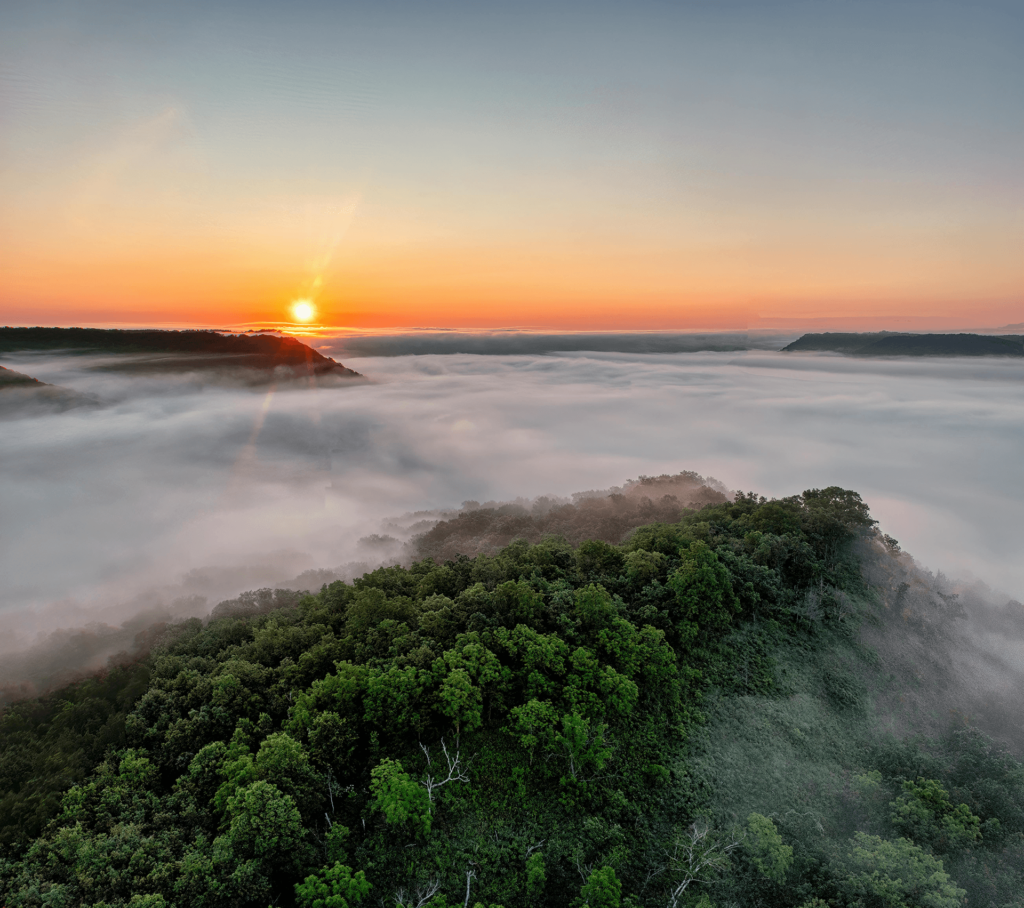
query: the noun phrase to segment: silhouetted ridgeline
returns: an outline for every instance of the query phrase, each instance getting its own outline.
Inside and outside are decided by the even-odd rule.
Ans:
[[[208,330],[188,330],[184,331],[25,327],[2,327],[0,331],[0,353],[36,351],[67,351],[98,354],[151,354],[160,358],[143,357],[117,366],[122,371],[164,371],[229,367],[263,370],[287,369],[297,374],[346,378],[360,377],[358,373],[325,356],[294,338],[269,335],[228,335]]]
[[[1024,356],[1024,337],[1015,335],[991,336],[972,334],[903,334],[880,332],[876,333],[835,333],[807,334],[783,348],[783,352],[819,351],[838,352],[852,355],[875,356]]]
[[[0,390],[5,390],[9,388],[20,387],[38,388],[48,386],[36,379],[19,372],[0,366]]]
[[[76,407],[97,405],[97,401],[93,398],[65,388],[42,382],[25,374],[0,366],[0,417],[24,412],[25,410],[58,412]]]

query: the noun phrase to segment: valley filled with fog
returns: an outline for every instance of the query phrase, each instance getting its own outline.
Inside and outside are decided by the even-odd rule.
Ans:
[[[767,351],[660,353],[533,352],[367,356],[327,339],[320,348],[370,379],[344,388],[249,390],[188,375],[138,376],[106,371],[102,360],[82,356],[8,355],[3,365],[98,399],[100,406],[5,419],[0,437],[0,499],[4,515],[0,553],[0,651],[20,647],[53,628],[125,620],[132,612],[171,606],[198,615],[244,590],[303,582],[319,589],[317,571],[377,558],[364,539],[377,533],[404,541],[462,502],[500,501],[608,488],[638,476],[693,470],[721,481],[727,488],[781,496],[836,484],[860,492],[876,518],[922,565],[951,577],[976,578],[1011,598],[1024,599],[1021,447],[1024,437],[1023,364],[1013,360],[866,360]]]

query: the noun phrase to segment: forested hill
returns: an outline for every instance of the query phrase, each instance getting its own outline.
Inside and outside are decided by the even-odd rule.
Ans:
[[[21,388],[26,387],[34,389],[42,387],[48,387],[45,383],[19,372],[0,366],[0,389],[17,388]]]
[[[82,406],[95,406],[98,402],[89,396],[58,386],[46,383],[17,371],[0,366],[0,418],[19,412],[28,407],[49,409],[59,411]]]
[[[806,334],[783,348],[783,352],[801,352],[818,351],[839,352],[852,355],[873,356],[1024,356],[1024,337],[1015,335],[993,336],[963,333],[957,334],[902,334],[881,332],[877,333],[838,333]]]
[[[36,351],[74,351],[107,354],[159,354],[164,358],[149,363],[150,368],[168,368],[166,356],[171,354],[189,358],[184,362],[192,367],[201,366],[231,365],[266,370],[282,367],[321,376],[358,377],[356,373],[294,338],[267,334],[249,335],[233,335],[207,330],[168,331],[151,329],[135,330],[80,328],[0,327],[0,353]]]
[[[169,628],[146,658],[42,699],[15,704],[0,719],[0,903],[9,906],[268,906],[591,906],[777,906],[781,908],[936,908],[1018,905],[1024,883],[1024,774],[1019,763],[961,720],[950,730],[946,706],[909,687],[923,675],[908,644],[926,643],[940,672],[961,613],[956,597],[916,576],[894,540],[880,534],[859,495],[831,487],[775,502],[747,494],[635,529],[624,542],[516,541],[495,553],[381,568],[348,584],[340,581],[269,613],[188,621]],[[868,628],[887,645],[869,646]]]

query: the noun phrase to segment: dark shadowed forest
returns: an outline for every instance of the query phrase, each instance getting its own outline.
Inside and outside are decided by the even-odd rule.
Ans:
[[[949,334],[917,334],[879,332],[875,333],[840,333],[806,334],[782,348],[784,352],[829,351],[861,356],[1024,356],[1024,338],[1019,335],[993,336],[967,333]]]
[[[176,373],[196,373],[231,378],[237,383],[259,386],[274,381],[304,379],[321,384],[363,378],[358,373],[327,357],[293,337],[270,334],[236,335],[210,330],[134,330],[90,328],[14,327],[0,327],[0,354],[36,354],[55,351],[73,355],[92,354],[91,370],[137,375]],[[54,403],[64,403],[63,409],[95,400],[87,397],[80,401],[71,401],[72,392],[47,386],[48,392],[30,386],[36,380],[22,375],[17,396],[10,393],[14,386],[10,369],[0,375],[0,416],[25,409],[54,409]]]
[[[1024,636],[1024,608],[921,570],[876,524],[857,493],[833,487],[776,500],[725,491],[697,474],[679,474],[556,501],[465,507],[416,537],[396,563],[307,592],[259,590],[218,605],[210,616],[154,625],[138,651],[86,680],[8,706],[0,719],[0,900],[7,906],[432,906],[664,906],[816,908],[1006,908],[1017,904],[1024,879],[1024,791],[1018,697],[1021,677],[1011,642]]]

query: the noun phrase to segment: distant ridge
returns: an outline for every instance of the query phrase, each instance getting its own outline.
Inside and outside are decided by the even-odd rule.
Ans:
[[[29,410],[63,411],[77,407],[98,405],[96,399],[69,389],[42,382],[25,374],[0,366],[0,417],[22,414]]]
[[[869,356],[1024,356],[1024,339],[1020,336],[990,336],[974,334],[911,334],[880,332],[876,333],[836,333],[806,334],[783,348],[782,352],[838,352],[850,355]]]
[[[0,389],[23,387],[33,388],[50,387],[49,385],[22,373],[0,366]]]
[[[269,371],[284,367],[297,377],[303,375],[346,378],[360,378],[360,374],[325,356],[294,338],[271,335],[227,335],[209,330],[133,330],[88,328],[2,327],[0,331],[0,353],[63,350],[81,352],[117,354],[161,354],[161,360],[136,362],[121,368],[137,371],[164,371],[188,368],[200,369],[230,366]],[[179,359],[166,359],[167,354],[178,354]]]

